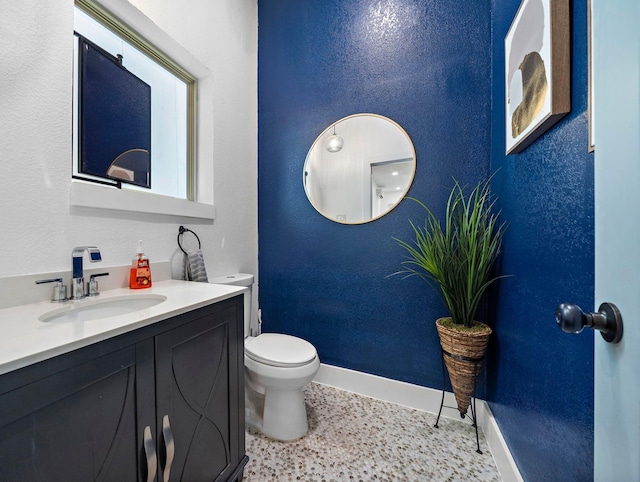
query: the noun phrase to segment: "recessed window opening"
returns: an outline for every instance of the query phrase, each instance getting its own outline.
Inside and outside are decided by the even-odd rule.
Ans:
[[[195,78],[137,35],[95,3],[84,0],[76,1],[74,16],[74,114],[73,177],[116,185],[125,189],[139,190],[184,199],[195,200]],[[121,64],[121,69],[131,74],[122,74],[123,81],[142,89],[136,99],[144,98],[143,84],[149,85],[150,94],[151,127],[150,146],[150,188],[134,186],[146,183],[121,183],[108,176],[101,178],[84,173],[79,165],[83,155],[81,140],[92,140],[92,132],[86,132],[87,125],[95,126],[101,123],[82,123],[82,96],[91,94],[87,88],[82,95],[82,54],[80,46],[84,39],[103,53],[105,58],[111,57]],[[104,118],[100,119],[101,111],[95,112],[95,105],[101,105],[94,102],[94,115],[110,129],[118,131],[117,120],[111,121],[106,108]],[[108,83],[117,85],[120,81],[107,74]],[[103,129],[96,129],[95,137],[99,136]],[[139,83],[131,79],[139,78]]]

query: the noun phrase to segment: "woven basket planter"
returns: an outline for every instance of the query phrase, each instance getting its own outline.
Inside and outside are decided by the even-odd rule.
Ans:
[[[449,375],[459,411],[462,417],[466,413],[475,390],[476,377],[480,370],[492,330],[489,326],[483,323],[477,322],[484,329],[472,332],[464,332],[444,327],[440,322],[446,318],[441,318],[436,321],[436,325],[440,339],[441,346],[444,352],[443,356]]]

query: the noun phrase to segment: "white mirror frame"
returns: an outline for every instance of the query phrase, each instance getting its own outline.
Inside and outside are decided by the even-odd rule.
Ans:
[[[328,126],[315,140],[306,157],[303,170],[303,184],[306,195],[313,207],[324,217],[341,224],[362,224],[376,220],[388,213],[403,199],[412,184],[416,168],[416,154],[412,141],[404,129],[393,120],[377,114],[361,113],[345,117]],[[342,147],[338,141],[335,136],[342,138]]]

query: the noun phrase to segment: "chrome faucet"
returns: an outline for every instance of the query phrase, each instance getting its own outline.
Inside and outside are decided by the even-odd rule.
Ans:
[[[85,297],[85,292],[83,272],[83,255],[86,250],[89,255],[89,259],[92,263],[101,261],[101,255],[99,249],[94,246],[83,246],[79,247],[75,247],[72,252],[72,270],[71,299],[81,299]]]

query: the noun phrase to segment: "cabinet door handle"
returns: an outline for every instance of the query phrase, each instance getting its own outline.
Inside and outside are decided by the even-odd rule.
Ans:
[[[147,471],[146,482],[153,482],[156,476],[157,470],[157,457],[150,426],[146,426],[144,430],[143,439],[143,446],[146,458],[147,466]]]
[[[170,472],[171,466],[174,458],[175,452],[175,446],[168,415],[163,415],[162,428],[165,456],[166,461],[163,470],[163,482],[169,482]]]

